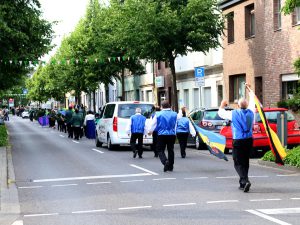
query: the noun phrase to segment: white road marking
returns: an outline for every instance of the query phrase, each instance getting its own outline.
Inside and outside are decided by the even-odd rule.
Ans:
[[[209,204],[222,203],[230,203],[239,202],[239,200],[221,200],[217,201],[208,201],[205,203]]]
[[[105,209],[102,209],[98,210],[94,210],[80,211],[75,211],[71,213],[73,214],[78,214],[93,213],[100,212],[104,212],[107,210]]]
[[[50,213],[48,214],[32,214],[24,215],[24,217],[36,217],[47,216],[51,216],[60,215],[57,213]]]
[[[268,201],[279,201],[283,199],[275,198],[277,199],[253,199],[249,201],[251,202],[255,202]]]
[[[52,185],[52,187],[61,187],[72,186],[76,186],[79,184],[64,184],[62,185]]]
[[[236,176],[227,176],[223,177],[215,177],[218,179],[233,179],[238,177]]]
[[[187,180],[193,180],[202,179],[206,179],[209,177],[193,177],[189,178],[183,178]]]
[[[104,152],[96,149],[92,149],[93,151],[103,154]]]
[[[162,206],[165,207],[170,207],[179,206],[183,206],[196,205],[196,203],[179,203],[177,204],[167,204]]]
[[[276,209],[258,209],[256,210],[269,215],[284,214],[291,214],[300,213],[300,208],[280,208]]]
[[[138,209],[150,208],[153,206],[137,206],[133,207],[128,207],[118,208],[119,210],[123,210]]]
[[[16,221],[11,225],[23,225],[23,220],[18,220]]]
[[[259,212],[254,210],[245,210],[250,213],[258,216],[268,220],[275,223],[282,225],[292,225],[290,224],[285,222],[272,217]]]
[[[157,181],[166,180],[175,180],[177,178],[156,178],[158,179],[153,179],[153,181]]]
[[[249,176],[249,178],[266,178],[270,176],[265,175],[261,175],[263,176]]]
[[[299,176],[299,174],[279,174],[275,176],[284,177],[288,177]]]
[[[81,180],[98,179],[115,178],[132,177],[145,176],[149,176],[153,174],[145,173],[140,173],[138,174],[131,174],[115,175],[111,175],[95,176],[77,177],[59,178],[47,179],[43,179],[33,180],[32,182],[36,183],[47,182],[65,181]]]
[[[113,182],[93,182],[91,183],[87,183],[85,184],[91,185],[104,184],[110,184]]]
[[[126,180],[125,181],[121,181],[119,182],[124,183],[137,182],[142,182],[145,180]]]
[[[72,140],[73,142],[79,144],[79,142]]]
[[[134,167],[143,171],[149,173],[153,175],[159,175],[156,173],[146,169],[133,164],[130,164],[130,166]]]
[[[62,135],[59,135],[59,136],[64,138],[66,136]]]
[[[27,187],[23,186],[25,187],[18,187],[18,189],[32,189],[41,188],[44,186],[25,186]]]
[[[300,200],[300,198],[289,198],[292,200]]]

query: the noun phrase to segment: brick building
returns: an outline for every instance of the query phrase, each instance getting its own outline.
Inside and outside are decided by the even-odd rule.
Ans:
[[[250,83],[259,99],[263,102],[264,106],[276,106],[277,102],[290,97],[297,86],[299,78],[294,72],[293,63],[300,55],[300,8],[298,7],[292,15],[283,15],[280,11],[281,6],[284,4],[284,0],[225,0],[220,3],[220,7],[226,17],[226,24],[227,28],[224,32],[223,46],[224,48],[223,59],[225,96],[229,99],[230,103],[235,103],[237,99],[245,95],[244,82]]]

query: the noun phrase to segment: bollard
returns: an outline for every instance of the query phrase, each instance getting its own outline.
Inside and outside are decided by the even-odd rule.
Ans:
[[[277,134],[281,142],[282,146],[287,146],[287,113],[283,111],[277,114]]]

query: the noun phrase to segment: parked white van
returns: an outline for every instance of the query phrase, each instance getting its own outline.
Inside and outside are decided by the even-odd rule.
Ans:
[[[154,104],[149,102],[129,101],[122,101],[118,102],[111,102],[106,104],[103,109],[100,115],[100,119],[96,127],[96,137],[95,141],[97,147],[101,147],[103,143],[107,145],[108,149],[112,149],[120,145],[130,145],[130,138],[126,132],[126,128],[129,122],[130,117],[135,114],[136,108],[141,108],[142,113],[146,118],[146,126],[148,127],[150,122],[150,118],[152,113],[154,109]],[[152,144],[152,136],[144,137],[143,143],[146,145]]]

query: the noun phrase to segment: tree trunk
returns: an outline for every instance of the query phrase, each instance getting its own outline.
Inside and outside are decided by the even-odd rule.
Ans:
[[[171,56],[169,58],[170,66],[172,77],[172,94],[173,104],[172,104],[174,108],[174,111],[178,112],[178,104],[177,87],[176,77],[175,64],[175,58],[171,53]]]
[[[125,74],[125,70],[123,67],[121,76],[122,90],[122,96],[121,101],[125,101],[125,76],[124,78]]]
[[[96,91],[91,92],[93,93],[93,109],[95,110],[93,110],[95,114],[96,112]]]

